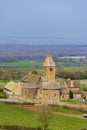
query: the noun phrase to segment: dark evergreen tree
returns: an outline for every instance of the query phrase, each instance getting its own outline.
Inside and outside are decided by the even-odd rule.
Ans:
[[[73,99],[73,93],[70,89],[69,91],[69,98],[72,99]]]

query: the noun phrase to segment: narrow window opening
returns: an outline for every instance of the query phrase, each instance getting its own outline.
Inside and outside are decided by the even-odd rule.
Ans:
[[[50,71],[52,71],[52,68],[50,68]]]

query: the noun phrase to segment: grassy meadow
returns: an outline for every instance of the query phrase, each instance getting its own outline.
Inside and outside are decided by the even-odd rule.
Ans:
[[[42,70],[44,61],[17,61],[19,62],[14,62],[0,63],[0,68],[16,69],[17,70],[27,70],[35,68],[38,70]],[[74,66],[70,66],[70,64],[67,64],[67,67],[65,64],[65,62],[61,69],[68,70],[73,71],[73,70],[77,70],[82,71],[86,69],[86,66],[82,66],[80,65],[76,66],[72,65]],[[55,62],[57,69],[60,69],[59,67],[61,66],[62,62]]]
[[[87,92],[87,79],[82,79],[84,80],[76,80],[79,81],[81,88],[82,89],[86,90]]]
[[[40,126],[40,125],[36,118],[36,112],[30,111],[31,110],[26,110],[22,108],[18,108],[18,107],[14,105],[4,104],[0,104],[0,125],[15,125],[22,126],[35,127]],[[81,130],[83,128],[87,128],[87,119],[81,119],[72,117],[68,117],[60,115],[53,115],[53,119],[52,120],[49,124],[49,129],[52,130]]]
[[[41,62],[37,61],[39,62],[33,61],[19,61],[17,62],[12,62],[4,63],[0,63],[0,68],[5,68],[19,70],[27,70],[35,68],[40,69],[42,69],[43,63],[44,62]]]
[[[63,67],[64,70],[71,71],[82,71],[86,70],[86,67],[84,66],[73,67],[75,66],[71,67]]]
[[[60,112],[70,114],[82,115],[83,112],[82,112],[78,110],[66,108],[61,107],[57,106],[52,106],[51,109],[56,112]]]

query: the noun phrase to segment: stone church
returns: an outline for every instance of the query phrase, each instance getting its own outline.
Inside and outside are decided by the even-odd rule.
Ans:
[[[20,83],[16,84],[12,82],[8,83],[5,87],[4,89],[6,93],[10,95],[10,97],[19,98],[24,101],[33,103],[46,104],[58,104],[58,102],[62,100],[66,100],[69,99],[69,91],[71,90],[73,93],[74,99],[81,99],[81,95],[79,85],[76,81],[73,81],[69,79],[61,81],[61,80],[55,78],[56,76],[56,66],[54,62],[52,57],[51,57],[50,53],[48,53],[44,62],[43,67],[43,75],[40,75],[34,72],[31,72],[26,75],[21,81]]]
[[[81,97],[81,95],[79,85],[78,83],[69,79],[62,81],[59,80],[55,78],[56,76],[55,77],[56,73],[55,75],[56,70],[56,66],[50,54],[51,53],[48,53],[44,62],[43,67],[43,75],[38,75],[35,73],[34,72],[32,73],[27,74],[22,80],[22,84],[21,95],[24,100],[29,102],[38,103],[56,104],[61,100],[65,100],[69,99],[69,91],[71,90],[73,93],[75,99],[80,99]]]

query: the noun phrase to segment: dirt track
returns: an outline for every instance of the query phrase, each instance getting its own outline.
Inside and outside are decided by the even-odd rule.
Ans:
[[[28,110],[37,111],[41,110],[42,106],[38,106],[28,105],[19,105],[17,106]],[[68,113],[56,112],[53,111],[52,113],[54,114],[61,115],[69,117],[73,117],[81,119],[87,119],[85,118],[81,115],[69,114]]]

